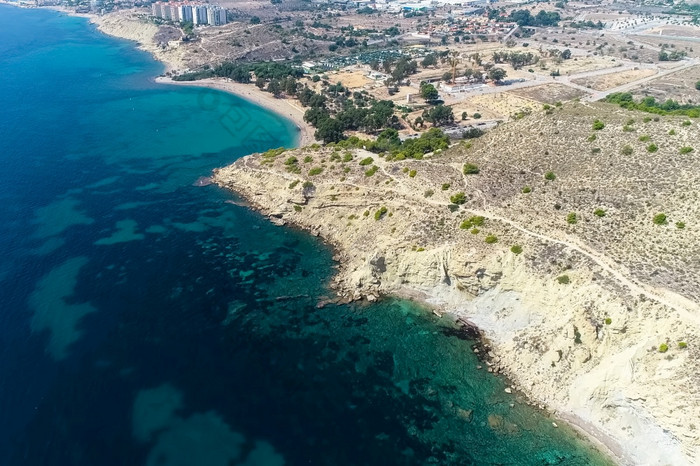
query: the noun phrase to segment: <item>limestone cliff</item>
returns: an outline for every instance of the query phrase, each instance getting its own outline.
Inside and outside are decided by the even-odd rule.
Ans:
[[[688,465],[700,462],[700,397],[697,384],[700,377],[700,307],[696,301],[700,293],[700,222],[697,214],[698,156],[679,147],[700,147],[700,131],[671,116],[657,121],[602,105],[569,104],[566,108],[507,124],[480,138],[419,160],[391,161],[358,147],[327,146],[251,155],[215,172],[214,181],[237,192],[278,223],[291,222],[335,244],[340,270],[332,284],[342,300],[371,299],[387,293],[413,296],[477,325],[493,345],[492,363],[532,398],[604,442],[624,464]],[[606,128],[595,132],[590,125],[595,118],[605,118]],[[631,115],[638,120],[635,132],[623,131]],[[655,224],[653,213],[666,212],[668,221]],[[465,174],[464,163],[476,165],[479,173]],[[657,145],[657,151],[645,151],[650,139]]]

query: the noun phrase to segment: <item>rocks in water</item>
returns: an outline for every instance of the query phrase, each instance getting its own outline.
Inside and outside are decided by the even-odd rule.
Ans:
[[[471,423],[473,418],[473,410],[460,408],[458,407],[456,410],[457,417],[467,422]]]
[[[510,394],[512,394],[512,389],[509,387],[507,387],[504,389],[505,393]]]
[[[210,177],[206,177],[202,176],[197,179],[191,186],[202,187],[210,185],[214,183],[213,179]]]

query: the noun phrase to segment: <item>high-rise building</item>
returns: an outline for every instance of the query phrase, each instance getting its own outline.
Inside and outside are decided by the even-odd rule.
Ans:
[[[192,6],[188,4],[183,4],[178,7],[178,10],[180,21],[185,22],[193,22],[193,17]]]
[[[193,23],[196,25],[204,25],[208,24],[207,7],[202,5],[193,6]]]
[[[174,4],[171,4],[169,8],[170,10],[170,19],[173,21],[178,22],[182,19],[180,19],[179,10],[179,6]]]
[[[161,18],[163,17],[162,8],[161,9],[162,5],[160,2],[156,2],[152,4],[152,15],[156,17]]]
[[[178,22],[191,22],[195,25],[207,25],[218,26],[227,24],[227,10],[218,6],[190,3],[167,3],[159,1],[152,4],[152,15],[163,19]],[[90,0],[93,1],[104,1],[102,0]]]

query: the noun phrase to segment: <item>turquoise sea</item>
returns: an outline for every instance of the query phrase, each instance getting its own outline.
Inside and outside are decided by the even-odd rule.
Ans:
[[[250,152],[295,144],[295,128],[288,122],[232,96],[204,90],[156,85],[152,79],[162,68],[130,43],[102,36],[84,20],[41,10],[26,10],[0,5],[0,394],[0,465],[428,465],[591,465],[608,463],[564,425],[554,429],[552,419],[524,404],[520,396],[504,394],[505,381],[479,369],[468,334],[410,302],[387,299],[377,304],[315,307],[332,293],[326,287],[332,270],[331,252],[316,239],[294,230],[274,227],[257,214],[231,203],[236,197],[213,186],[192,186],[199,177]]]

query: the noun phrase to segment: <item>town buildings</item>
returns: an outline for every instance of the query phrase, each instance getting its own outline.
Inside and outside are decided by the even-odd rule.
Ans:
[[[228,14],[227,10],[218,6],[204,4],[169,2],[167,3],[158,1],[152,4],[152,16],[174,22],[190,22],[197,26],[202,25],[219,26],[227,24],[228,20]]]

